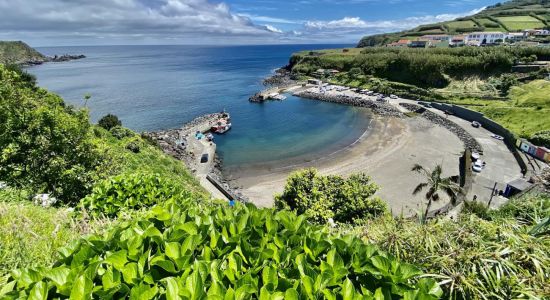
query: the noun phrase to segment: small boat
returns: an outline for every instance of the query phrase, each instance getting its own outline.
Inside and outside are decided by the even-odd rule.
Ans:
[[[222,134],[228,131],[232,126],[231,122],[230,115],[224,111],[220,115],[218,120],[215,125],[211,127],[211,131],[215,133]]]
[[[283,95],[278,93],[272,93],[268,95],[268,99],[276,100],[281,101],[286,99],[286,96]]]

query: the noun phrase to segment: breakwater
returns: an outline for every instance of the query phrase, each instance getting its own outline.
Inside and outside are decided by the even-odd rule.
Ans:
[[[403,107],[412,112],[418,113],[421,116],[435,124],[439,125],[447,129],[457,136],[463,143],[466,148],[476,152],[483,153],[483,149],[482,147],[473,136],[460,126],[453,122],[418,105],[407,103],[399,103],[399,105]]]
[[[355,95],[350,95],[343,93],[334,93],[328,92],[324,93],[316,91],[316,88],[295,92],[294,95],[299,97],[328,102],[343,104],[352,106],[369,108],[375,113],[382,116],[399,117],[403,117],[403,114],[395,107],[385,102],[377,101]]]

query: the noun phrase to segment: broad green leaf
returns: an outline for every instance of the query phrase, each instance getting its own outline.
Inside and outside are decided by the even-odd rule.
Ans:
[[[346,278],[346,279],[342,285],[342,289],[341,294],[343,298],[343,300],[353,300],[355,297],[355,292],[356,292],[352,282],[348,279],[350,278]]]
[[[16,281],[11,281],[4,285],[0,290],[0,296],[2,296],[13,291],[14,288],[16,284]]]
[[[30,292],[29,295],[28,299],[31,300],[46,300],[47,298],[48,292],[48,288],[46,283],[42,281],[36,283]]]
[[[129,299],[132,300],[148,300],[152,299],[156,297],[158,293],[158,289],[156,285],[152,287],[146,284],[141,284],[131,289]]]
[[[162,280],[165,281],[166,293],[166,299],[169,300],[178,300],[180,299],[179,294],[179,286],[177,280],[173,277],[169,277]]]
[[[266,287],[271,291],[275,291],[277,287],[278,283],[278,277],[277,270],[273,267],[269,266],[264,268],[262,271],[262,279],[264,287]]]
[[[285,293],[285,300],[299,300],[299,296],[298,292],[294,289],[288,289]]]
[[[106,257],[105,262],[110,264],[114,266],[117,270],[121,270],[128,261],[127,258],[127,252],[126,250],[122,250],[111,254]]]
[[[180,252],[180,244],[175,242],[165,243],[165,254],[174,261],[181,257]]]
[[[59,266],[61,267],[57,267],[50,270],[45,273],[45,277],[50,279],[56,286],[58,290],[62,288],[67,282],[67,279],[70,273],[70,269],[64,266]]]
[[[135,263],[128,263],[121,271],[123,275],[124,281],[128,283],[129,284],[134,284],[134,280],[136,280],[138,276],[138,265]]]
[[[73,299],[89,299],[93,298],[91,296],[93,285],[92,281],[87,278],[83,275],[80,275],[77,279],[73,284],[73,289],[72,287],[70,298]]]

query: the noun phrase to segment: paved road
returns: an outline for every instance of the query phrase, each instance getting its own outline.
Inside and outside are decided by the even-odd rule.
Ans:
[[[514,180],[522,177],[521,170],[514,156],[509,150],[503,141],[497,140],[491,137],[493,133],[484,128],[474,128],[469,121],[453,116],[448,116],[448,119],[461,126],[475,138],[480,143],[483,148],[484,152],[480,159],[486,162],[486,166],[481,173],[474,173],[474,180],[472,188],[468,194],[467,199],[472,199],[474,195],[477,195],[477,200],[486,203],[489,201],[495,182],[497,183],[497,189],[501,190],[505,190],[507,183]],[[494,197],[491,206],[497,207],[504,203],[507,199],[500,197]],[[417,104],[416,101],[401,99],[396,99],[391,102],[396,105],[401,102]],[[429,109],[429,110],[440,115],[445,116],[443,112],[434,108]]]

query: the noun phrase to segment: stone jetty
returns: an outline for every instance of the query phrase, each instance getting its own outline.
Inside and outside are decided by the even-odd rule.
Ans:
[[[402,112],[398,109],[386,102],[372,100],[352,92],[347,93],[341,92],[320,92],[318,88],[311,88],[306,90],[295,92],[294,95],[299,97],[323,101],[344,104],[353,106],[370,108],[375,113],[382,116],[403,117]]]

